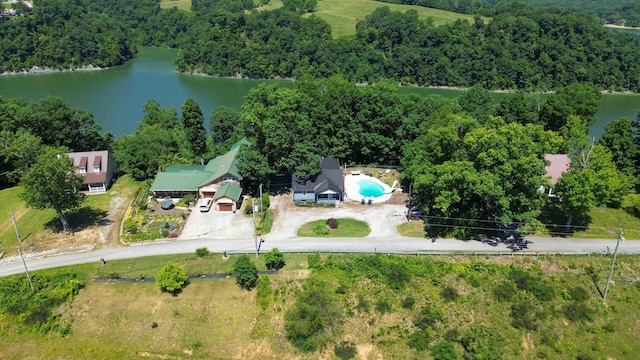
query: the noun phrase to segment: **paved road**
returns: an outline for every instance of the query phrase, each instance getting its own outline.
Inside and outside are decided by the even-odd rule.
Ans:
[[[448,240],[438,240],[434,242],[424,239],[400,237],[334,238],[296,238],[292,237],[277,239],[267,237],[260,250],[267,251],[275,246],[284,252],[328,252],[399,253],[435,253],[456,251],[473,252],[488,252],[508,254],[514,252],[504,244],[494,246],[476,241]],[[242,238],[240,239],[215,240],[209,239],[186,239],[102,249],[86,252],[38,258],[32,257],[27,259],[27,265],[30,271],[69,265],[97,262],[103,257],[106,261],[155,255],[185,253],[192,253],[198,248],[206,247],[213,252],[246,253],[256,252],[253,238]],[[572,239],[550,238],[528,238],[527,248],[517,251],[517,253],[604,253],[609,249],[612,253],[617,240]],[[25,271],[18,257],[6,258],[0,266],[0,276],[7,276]],[[628,240],[620,245],[619,253],[640,254],[640,240]]]

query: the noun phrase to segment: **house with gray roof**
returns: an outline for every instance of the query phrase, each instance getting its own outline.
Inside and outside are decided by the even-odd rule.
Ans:
[[[316,177],[297,177],[294,172],[292,179],[293,200],[295,204],[310,202],[321,204],[339,204],[344,198],[344,176],[343,171],[337,159],[329,157],[324,157],[321,162],[321,171]]]
[[[179,199],[188,194],[192,194],[197,198],[213,198],[216,211],[235,211],[242,192],[240,184],[242,177],[237,168],[237,154],[242,144],[251,145],[248,141],[243,139],[232,146],[230,151],[211,160],[205,165],[177,165],[169,167],[166,171],[158,173],[150,190],[156,198],[166,198]]]

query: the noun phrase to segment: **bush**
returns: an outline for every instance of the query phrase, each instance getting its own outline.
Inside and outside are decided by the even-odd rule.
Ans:
[[[272,270],[278,270],[282,268],[286,265],[285,263],[283,254],[277,248],[273,248],[270,252],[266,253],[265,258],[265,262],[267,269]]]
[[[453,343],[447,341],[443,341],[435,345],[431,350],[431,354],[435,360],[456,360],[460,358]]]
[[[256,298],[258,303],[262,309],[262,310],[266,310],[271,302],[273,291],[272,291],[270,279],[266,276],[259,276],[257,282],[257,294]]]
[[[270,207],[270,197],[268,193],[264,193],[262,196],[262,209],[260,210],[264,211]]]
[[[440,293],[440,295],[445,301],[452,302],[457,300],[459,296],[458,290],[450,286],[446,286]]]
[[[194,194],[187,194],[181,198],[179,202],[182,205],[187,205],[190,203],[195,203],[195,198]]]
[[[435,335],[432,329],[427,327],[427,328],[418,330],[409,336],[408,346],[418,351],[424,351],[428,349],[429,345],[435,336]]]
[[[210,252],[209,251],[205,246],[204,248],[200,248],[196,249],[196,255],[201,258],[206,256],[209,255]]]
[[[314,270],[318,270],[322,269],[322,265],[321,258],[319,253],[312,253],[308,255],[307,260],[308,266],[309,268]]]
[[[320,235],[328,235],[330,232],[330,227],[325,224],[317,223],[319,224],[315,224],[312,226],[312,230],[315,234]]]
[[[236,282],[240,287],[249,291],[255,287],[257,283],[258,277],[258,271],[255,265],[251,260],[248,255],[240,255],[237,259],[234,265],[233,272],[236,277]]]
[[[340,344],[335,346],[334,351],[335,355],[339,358],[345,360],[355,358],[357,354],[357,348],[356,348],[354,343],[350,342],[342,341]]]
[[[173,263],[169,262],[162,267],[158,272],[156,276],[156,282],[162,292],[166,292],[171,294],[175,296],[182,291],[183,288],[188,284],[189,280],[185,270],[177,265]]]
[[[393,289],[397,290],[401,290],[405,288],[406,283],[410,281],[411,277],[409,270],[403,264],[399,263],[392,263],[387,277],[387,282]]]
[[[593,320],[594,311],[585,304],[583,303],[571,303],[564,306],[563,311],[567,319],[573,322],[584,322]]]
[[[628,213],[637,217],[640,217],[640,194],[628,194],[623,200],[622,205],[621,207]]]
[[[428,306],[422,308],[419,314],[414,318],[413,322],[415,326],[423,330],[435,327],[435,325],[443,320],[443,315],[442,311],[432,306]]]
[[[536,330],[538,327],[537,321],[535,315],[535,306],[527,301],[522,301],[518,303],[511,306],[511,310],[512,322],[512,326],[519,329],[523,328],[529,330]]]
[[[402,300],[402,307],[405,309],[413,309],[415,304],[415,298],[411,296],[408,296]]]
[[[305,352],[313,352],[323,347],[332,341],[335,335],[331,330],[337,330],[341,321],[341,311],[331,296],[330,287],[324,281],[314,278],[309,278],[306,283],[305,290],[297,292],[295,303],[285,315],[285,331],[287,339],[291,341],[294,346]]]
[[[574,287],[570,287],[568,291],[570,295],[572,300],[574,300],[578,302],[582,302],[587,300],[589,298],[589,294],[587,290],[582,287],[578,286]]]
[[[507,302],[511,301],[517,292],[517,288],[513,283],[509,282],[504,282],[497,285],[493,290],[494,297],[499,301],[503,302]]]
[[[383,314],[391,312],[392,310],[391,304],[386,300],[380,300],[376,303],[375,307],[376,311],[382,315]]]
[[[329,226],[330,229],[337,229],[339,224],[337,220],[334,218],[330,218],[326,220],[326,225]]]

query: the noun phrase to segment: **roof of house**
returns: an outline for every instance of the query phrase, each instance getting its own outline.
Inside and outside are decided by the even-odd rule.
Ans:
[[[550,182],[555,185],[564,172],[569,171],[571,162],[571,160],[568,155],[564,154],[545,154],[544,159],[549,162],[549,165],[545,166],[546,176],[550,178]]]
[[[211,160],[205,166],[199,165],[175,165],[170,167],[164,172],[158,172],[150,191],[196,191],[201,187],[219,180],[228,174],[239,180],[243,179],[236,166],[237,162],[236,157],[241,145],[249,142],[243,139],[235,144],[230,151]]]
[[[303,191],[322,192],[330,189],[341,193],[344,189],[343,172],[337,159],[329,157],[324,157],[321,162],[321,171],[315,178],[298,178],[294,173],[292,176],[292,187],[294,191]]]
[[[239,200],[242,190],[242,188],[232,183],[226,183],[219,188],[216,192],[213,198],[214,201],[224,197],[226,197],[235,201]]]
[[[68,153],[66,154],[73,164],[79,168],[76,172],[77,174],[81,174],[85,176],[83,184],[99,183],[103,183],[107,181],[107,171],[109,164],[109,158],[107,149],[100,151],[92,151]],[[100,172],[94,172],[94,167],[100,167]],[[87,172],[80,173],[80,168],[82,168]],[[94,164],[89,168],[86,164]]]

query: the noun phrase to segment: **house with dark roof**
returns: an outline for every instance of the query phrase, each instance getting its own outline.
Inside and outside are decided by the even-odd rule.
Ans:
[[[211,160],[205,165],[178,165],[169,167],[166,171],[157,174],[150,190],[156,198],[166,198],[179,199],[188,194],[192,194],[197,198],[213,198],[215,205],[215,209],[219,211],[235,211],[242,192],[240,184],[242,177],[237,168],[237,161],[236,157],[241,145],[250,143],[243,139],[232,146],[230,151]]]
[[[313,202],[319,204],[336,204],[340,202],[344,199],[344,176],[343,171],[337,159],[329,157],[324,157],[321,162],[321,171],[317,176],[300,178],[293,174],[292,179],[293,200],[295,204],[309,202]]]
[[[568,155],[564,154],[545,154],[544,159],[549,164],[545,166],[545,177],[548,178],[552,186],[547,189],[543,186],[540,187],[541,192],[547,192],[549,197],[555,197],[555,191],[554,187],[558,180],[559,180],[563,173],[570,171],[571,160]]]
[[[76,152],[66,154],[76,168],[76,173],[84,176],[83,187],[79,190],[91,193],[102,193],[107,191],[111,184],[116,168],[116,163],[107,149],[102,151]]]

